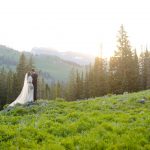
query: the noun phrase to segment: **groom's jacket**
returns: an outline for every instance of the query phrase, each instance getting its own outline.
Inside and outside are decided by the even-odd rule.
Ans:
[[[35,87],[37,85],[37,81],[38,75],[37,73],[32,73],[32,80],[33,78],[32,82]]]

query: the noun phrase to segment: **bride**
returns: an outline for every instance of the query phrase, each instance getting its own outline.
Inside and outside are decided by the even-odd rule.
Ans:
[[[32,102],[33,100],[33,96],[34,88],[32,82],[32,77],[30,72],[26,73],[24,81],[24,84],[22,90],[20,94],[15,101],[10,104],[9,106],[13,106],[17,104],[17,103],[22,104],[24,104],[28,102]]]

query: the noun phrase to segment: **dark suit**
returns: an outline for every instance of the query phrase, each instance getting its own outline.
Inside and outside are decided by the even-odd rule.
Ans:
[[[32,80],[33,78],[32,83],[34,87],[34,101],[37,100],[37,82],[38,74],[35,72],[33,72],[32,75]]]

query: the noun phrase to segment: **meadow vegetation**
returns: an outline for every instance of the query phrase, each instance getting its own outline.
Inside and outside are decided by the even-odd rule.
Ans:
[[[110,95],[95,98],[87,100],[68,102],[58,98],[58,99],[50,101],[46,100],[40,100],[35,103],[28,105],[19,105],[9,110],[5,109],[0,112],[0,150],[30,150],[39,150],[37,149],[44,150],[106,150],[104,149],[113,150],[142,150],[140,149],[149,150],[150,148],[150,90],[146,90],[141,92],[129,94],[128,93],[121,95]],[[142,98],[144,101],[141,102]]]

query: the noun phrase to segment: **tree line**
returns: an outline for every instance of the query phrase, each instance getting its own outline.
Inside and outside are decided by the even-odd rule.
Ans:
[[[84,72],[80,72],[77,70],[72,70],[70,74],[70,77],[67,83],[68,84],[59,85],[59,87],[56,83],[55,87],[56,91],[59,89],[59,93],[57,91],[54,98],[58,97],[62,97],[68,100],[89,99],[87,98],[102,96],[108,94],[121,94],[125,92],[134,92],[142,90],[145,90],[150,88],[150,53],[146,47],[145,50],[144,50],[139,54],[138,55],[136,49],[132,49],[130,42],[128,38],[127,32],[125,30],[123,25],[121,25],[117,38],[117,48],[113,56],[110,57],[109,60],[101,57],[96,57],[95,60],[94,64],[91,64]],[[50,89],[52,88],[51,86]]]
[[[82,71],[83,72],[73,69],[71,70],[70,75],[66,83],[60,81],[52,82],[51,84],[47,84],[42,77],[39,71],[38,86],[38,99],[50,99],[63,98],[69,101],[84,99],[101,96],[108,94],[121,94],[125,92],[133,92],[141,90],[145,90],[150,88],[150,53],[147,48],[142,52],[138,56],[136,49],[133,50],[128,39],[127,33],[122,24],[117,37],[117,48],[113,56],[110,57],[109,60],[102,57],[96,57],[94,63],[89,65],[86,69]],[[34,63],[31,56],[28,60],[23,53],[20,57],[19,62],[17,65],[15,72],[6,70],[3,67],[0,71],[0,107],[2,108],[3,105],[10,103],[15,100],[21,91],[23,85],[25,73],[34,68]]]

